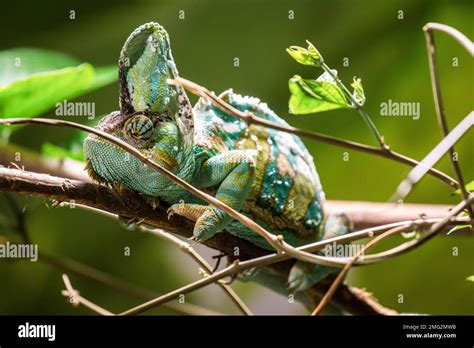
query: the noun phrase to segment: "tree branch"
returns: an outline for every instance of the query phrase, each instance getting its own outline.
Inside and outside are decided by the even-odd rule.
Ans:
[[[424,26],[424,29],[427,48],[432,89],[434,101],[438,122],[443,138],[448,136],[449,130],[444,108],[437,66],[436,49],[433,31],[438,30],[446,33],[457,40],[471,55],[474,55],[474,46],[472,42],[460,32],[448,26],[436,23],[429,23]],[[454,171],[458,179],[459,185],[463,198],[466,199],[469,195],[465,187],[465,183],[460,166],[455,156],[456,152],[454,146],[449,148],[449,157]],[[473,209],[469,204],[467,208],[471,217],[474,217]]]
[[[62,178],[8,168],[0,168],[0,190],[16,192],[22,194],[45,197],[61,202],[67,202],[86,206],[118,215],[125,218],[140,218],[145,223],[185,237],[191,237],[194,223],[180,216],[175,216],[171,221],[167,219],[166,206],[161,205],[155,209],[141,196],[135,192],[123,189],[118,190],[108,187],[76,180]],[[391,218],[398,221],[402,218],[403,211],[407,212],[406,218],[410,219],[420,213],[425,213],[430,217],[437,217],[444,216],[448,210],[447,206],[413,205],[411,211],[407,204],[399,213],[385,214],[382,220],[378,214],[374,214],[375,220],[371,222],[363,218],[372,216],[370,212],[387,210],[384,204],[367,203],[359,212],[355,207],[357,203],[352,203],[347,210],[349,216],[355,220],[357,226],[377,225],[381,221],[388,222]],[[385,308],[379,304],[363,291],[352,287],[344,286],[339,288],[333,299],[334,304],[346,311],[355,314],[393,314],[394,312]],[[241,260],[253,259],[271,253],[243,240],[226,233],[220,233],[203,244],[232,256],[235,247],[239,247]],[[294,260],[290,260],[273,264],[268,267],[286,279]],[[313,287],[308,293],[316,300],[324,294],[332,280],[328,279]],[[334,202],[333,207],[338,209],[343,207],[343,202]]]

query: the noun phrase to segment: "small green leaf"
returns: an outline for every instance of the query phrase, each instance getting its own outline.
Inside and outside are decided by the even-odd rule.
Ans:
[[[414,231],[410,232],[402,232],[401,234],[404,239],[412,239],[419,238],[420,234],[418,231]]]
[[[447,235],[450,235],[451,233],[461,229],[469,228],[472,226],[468,224],[464,224],[462,225],[457,225],[450,229],[447,233]]]
[[[472,275],[468,277],[467,276],[466,280],[472,282],[474,282],[474,275]]]
[[[325,81],[322,79],[315,80],[303,79],[300,76],[296,75],[289,80],[289,87],[291,94],[289,102],[289,107],[290,113],[297,114],[307,114],[343,108],[350,108],[351,106],[347,100],[342,90],[333,82]]]
[[[466,191],[471,192],[473,192],[474,190],[474,180],[465,185],[465,187]],[[453,193],[456,194],[461,195],[461,191],[462,190],[458,189]]]
[[[312,43],[307,40],[308,47],[307,49],[297,46],[291,46],[288,48],[286,50],[291,57],[299,63],[303,65],[313,66],[316,67],[320,67],[324,62],[323,58],[319,52]]]
[[[359,78],[354,77],[353,79],[353,83],[351,85],[353,88],[353,96],[359,105],[362,106],[364,105],[366,98],[364,92],[363,85],[362,87],[361,79]]]

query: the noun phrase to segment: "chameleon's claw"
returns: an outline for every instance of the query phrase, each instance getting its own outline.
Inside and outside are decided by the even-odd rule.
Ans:
[[[175,213],[173,207],[171,207],[167,209],[167,217],[169,221],[170,219],[174,214]]]

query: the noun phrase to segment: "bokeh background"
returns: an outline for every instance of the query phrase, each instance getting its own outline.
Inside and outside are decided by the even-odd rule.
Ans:
[[[39,47],[65,52],[98,66],[116,63],[122,44],[133,29],[148,21],[159,21],[169,31],[174,57],[181,75],[218,92],[231,87],[239,93],[261,97],[276,112],[295,126],[362,142],[373,143],[373,138],[361,119],[351,110],[333,111],[315,115],[293,116],[288,114],[288,80],[294,73],[310,78],[320,73],[298,65],[284,51],[290,45],[305,45],[306,38],[312,41],[345,82],[350,83],[354,75],[362,78],[367,98],[366,109],[392,149],[421,159],[440,139],[433,105],[425,44],[422,28],[425,23],[433,21],[451,25],[473,38],[473,1],[378,1],[374,0],[328,1],[210,1],[112,1],[26,2],[18,0],[2,3],[0,27],[0,49],[19,47]],[[163,294],[199,277],[196,264],[174,246],[153,236],[126,230],[114,220],[84,210],[55,207],[48,208],[43,200],[17,197],[28,213],[26,224],[32,239],[45,252],[68,257],[113,274]],[[400,311],[436,314],[474,314],[474,284],[465,278],[474,273],[474,238],[467,234],[436,238],[417,250],[384,263],[352,270],[347,282],[370,290],[382,304]],[[344,149],[304,140],[314,157],[328,199],[387,201],[409,168],[390,161],[351,151],[349,161],[343,161]],[[41,262],[8,261],[1,259],[0,264],[0,314],[89,314],[88,309],[71,307],[59,293],[62,288],[61,271]],[[436,34],[440,75],[449,123],[451,128],[473,109],[473,61],[458,44],[443,34]],[[304,314],[304,308],[258,285],[235,282],[233,286],[256,314]],[[120,311],[141,302],[82,277],[70,275],[74,285],[86,297],[112,311]],[[38,149],[45,140],[60,145],[71,134],[69,130],[34,127],[23,127],[11,140],[27,148]],[[455,204],[458,199],[447,186],[430,177],[425,177],[409,198],[408,202]],[[222,313],[237,314],[237,310],[221,290],[213,285],[188,295],[185,300]],[[78,99],[96,103],[97,116],[118,109],[118,87],[114,84]],[[421,119],[380,116],[380,103],[389,100],[405,102],[420,102]],[[457,146],[461,167],[468,181],[474,177],[473,149],[474,141],[471,132]],[[148,313],[155,314],[181,314],[177,311],[161,307]],[[8,219],[11,214],[3,197],[0,201],[0,212]],[[437,167],[451,174],[449,162],[443,159]],[[76,11],[76,20],[68,19],[71,8]],[[124,247],[131,247],[131,256],[124,256]],[[0,233],[8,236],[10,232],[2,225]],[[207,256],[217,253],[200,248]],[[343,66],[344,57],[349,58],[349,66]],[[458,67],[453,66],[453,58],[458,58]],[[453,256],[453,247],[458,248],[458,256]],[[294,19],[289,19],[289,11],[294,11]],[[396,238],[384,246],[401,241]],[[403,303],[397,302],[401,293],[404,299]],[[236,56],[241,64],[233,66]],[[55,117],[52,110],[44,116]],[[179,18],[180,11],[184,11],[184,20]],[[404,18],[398,19],[400,9]]]

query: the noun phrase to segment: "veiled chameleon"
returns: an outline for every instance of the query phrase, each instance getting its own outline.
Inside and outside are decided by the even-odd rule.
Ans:
[[[296,246],[350,230],[350,223],[344,214],[333,215],[326,220],[323,212],[324,194],[311,156],[300,139],[294,135],[254,125],[248,126],[241,120],[224,113],[204,99],[200,99],[193,109],[183,88],[167,84],[167,80],[177,77],[178,73],[172,56],[167,32],[158,23],[147,23],[136,29],[126,41],[119,59],[120,109],[103,118],[97,127],[127,142],[187,182],[214,195],[219,200],[247,215],[273,233],[283,235],[286,241]],[[196,198],[174,183],[121,149],[91,134],[85,141],[84,148],[90,175],[101,182],[117,182],[143,194],[156,197],[171,204],[170,214],[179,214],[196,221],[194,233],[197,240],[205,240],[224,230],[264,248],[271,248],[261,237],[221,211]],[[290,273],[289,282],[290,291],[304,290],[336,269],[297,262]],[[258,99],[239,95],[229,89],[218,96],[240,110],[253,112],[257,116],[281,124],[287,124]]]

